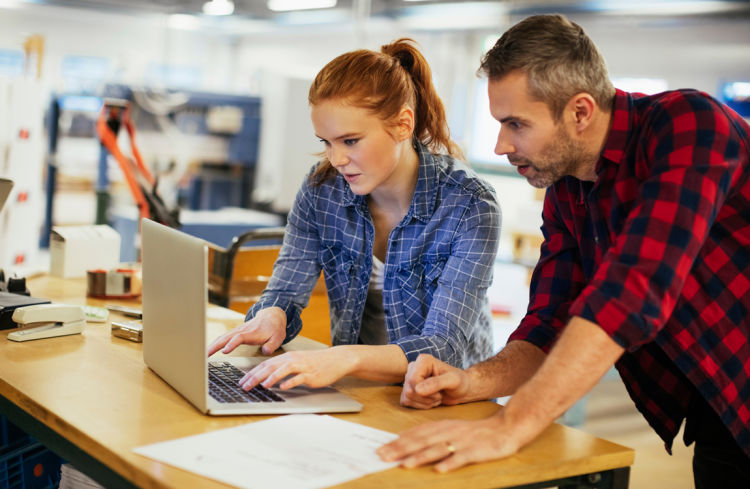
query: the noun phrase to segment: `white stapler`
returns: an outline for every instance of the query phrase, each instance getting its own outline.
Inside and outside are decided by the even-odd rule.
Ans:
[[[81,333],[85,322],[83,310],[81,306],[59,304],[40,304],[16,308],[13,313],[12,320],[22,326],[36,323],[40,323],[36,326],[9,333],[7,339],[15,341],[24,341],[61,336]]]

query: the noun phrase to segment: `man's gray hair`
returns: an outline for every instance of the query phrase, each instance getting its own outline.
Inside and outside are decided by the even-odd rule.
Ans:
[[[593,42],[585,33],[581,27],[560,14],[531,16],[510,28],[484,56],[478,72],[487,76],[490,81],[499,79],[516,70],[524,72],[528,76],[529,90],[532,97],[547,104],[556,120],[560,118],[566,105],[575,94],[585,92],[591,95],[602,109],[610,110],[615,90],[609,78],[604,60]]]

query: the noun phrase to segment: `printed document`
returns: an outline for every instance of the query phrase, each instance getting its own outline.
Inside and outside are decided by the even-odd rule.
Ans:
[[[136,448],[137,453],[206,477],[245,489],[276,487],[307,489],[318,489],[338,484],[393,467],[398,463],[383,463],[375,452],[378,447],[397,438],[396,434],[341,420],[328,415],[298,414],[275,417],[271,419]]]

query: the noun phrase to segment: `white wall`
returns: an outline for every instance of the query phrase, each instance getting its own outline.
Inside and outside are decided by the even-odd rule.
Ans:
[[[144,74],[150,62],[195,67],[202,69],[204,76],[204,89],[225,90],[232,85],[228,76],[232,71],[231,40],[221,32],[204,31],[198,32],[167,29],[167,17],[163,15],[132,15],[35,5],[30,5],[16,9],[3,8],[0,3],[0,49],[20,50],[26,36],[38,33],[44,37],[44,56],[42,68],[43,80],[50,90],[61,91],[65,88],[62,84],[61,63],[66,55],[102,57],[111,60],[110,81],[137,84],[142,84]]]

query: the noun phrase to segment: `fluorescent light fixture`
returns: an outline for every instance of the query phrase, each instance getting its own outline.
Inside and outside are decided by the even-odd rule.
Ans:
[[[24,3],[19,0],[0,0],[0,9],[19,9],[25,6],[22,4]]]
[[[403,14],[398,23],[406,29],[441,31],[486,28],[494,28],[507,24],[507,16],[510,8],[504,3],[492,2],[482,2],[471,1],[467,2],[452,2],[409,6],[403,10]]]
[[[641,0],[611,1],[597,1],[591,5],[605,13],[618,14],[629,14],[645,16],[706,14],[717,13],[726,13],[746,9],[744,2],[730,1],[688,0]]]
[[[234,11],[235,6],[233,0],[211,0],[204,3],[202,9],[203,13],[207,15],[222,16],[231,15]]]
[[[173,14],[168,16],[167,20],[167,24],[169,28],[180,30],[198,30],[200,27],[200,19],[196,16],[185,14]]]
[[[277,25],[298,26],[329,25],[346,23],[352,21],[351,11],[340,8],[329,9],[310,11],[298,11],[282,12],[275,16],[274,21]]]
[[[294,10],[317,9],[336,7],[337,0],[268,0],[267,5],[268,8],[273,11],[289,11]]]

